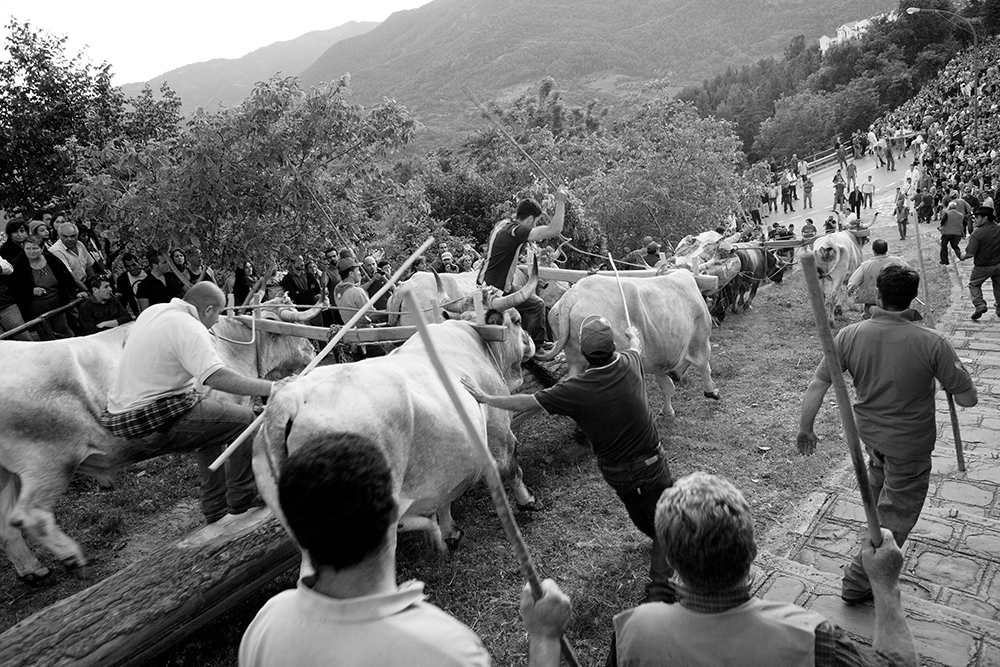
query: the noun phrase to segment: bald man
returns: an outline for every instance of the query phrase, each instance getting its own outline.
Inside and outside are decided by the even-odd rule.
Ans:
[[[129,438],[144,450],[159,453],[195,450],[200,471],[201,507],[207,522],[211,524],[226,515],[243,513],[255,504],[256,492],[251,465],[251,448],[243,447],[229,458],[225,469],[213,473],[207,468],[228,444],[252,422],[254,416],[251,408],[202,397],[206,387],[238,395],[267,397],[271,394],[272,382],[244,376],[224,366],[213,343],[209,330],[218,320],[225,303],[224,293],[214,283],[200,282],[191,287],[183,298],[151,306],[141,313],[127,338],[117,376],[109,392],[108,404],[101,421],[114,435]]]

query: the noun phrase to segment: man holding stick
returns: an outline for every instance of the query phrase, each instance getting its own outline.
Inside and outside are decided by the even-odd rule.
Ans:
[[[515,291],[513,280],[519,255],[523,244],[558,237],[563,229],[567,193],[561,188],[556,194],[556,204],[555,211],[548,225],[536,227],[536,222],[544,215],[541,206],[532,199],[523,199],[518,204],[514,220],[504,220],[496,224],[490,235],[484,260],[476,284],[485,284],[501,290],[505,295]],[[540,352],[545,340],[545,304],[538,295],[533,294],[516,308],[522,317],[522,325]]]
[[[850,372],[856,391],[854,407],[860,435],[869,455],[868,474],[872,495],[876,500],[881,525],[891,530],[897,544],[901,546],[918,519],[928,490],[936,434],[935,413],[936,379],[960,406],[971,407],[977,404],[976,388],[952,346],[941,333],[912,323],[904,314],[919,291],[919,273],[907,267],[888,264],[880,273],[876,281],[878,306],[872,308],[871,319],[847,326],[838,333],[834,341],[841,368]],[[822,359],[803,398],[797,444],[800,454],[813,454],[817,440],[814,430],[814,421],[831,381],[826,361]],[[842,583],[842,598],[850,604],[872,600],[872,588],[862,562],[862,554],[858,553],[846,569]]]
[[[426,601],[422,582],[412,581],[397,586],[395,566],[396,524],[401,512],[393,492],[392,471],[381,449],[361,434],[337,433],[307,442],[283,462],[278,482],[278,499],[285,523],[317,572],[301,579],[296,589],[283,592],[271,599],[259,612],[244,635],[239,652],[239,667],[307,667],[336,664],[379,667],[408,666],[489,666],[490,658],[477,635],[461,622]],[[543,581],[543,595],[537,602],[526,585],[519,606],[529,638],[529,667],[558,667],[560,656],[559,640],[571,618],[570,601],[552,580]]]
[[[677,598],[670,578],[673,572],[663,555],[663,545],[656,537],[654,522],[656,503],[663,491],[671,486],[672,479],[647,400],[641,358],[641,346],[638,329],[630,326],[625,332],[630,344],[628,351],[617,353],[611,326],[603,317],[592,315],[581,324],[580,347],[590,367],[581,375],[565,379],[554,386],[531,395],[525,394],[502,396],[485,395],[465,377],[461,382],[478,402],[510,411],[532,411],[543,409],[550,414],[566,415],[572,418],[590,441],[603,476],[623,502],[634,525],[652,539],[650,578],[644,601],[674,602]]]

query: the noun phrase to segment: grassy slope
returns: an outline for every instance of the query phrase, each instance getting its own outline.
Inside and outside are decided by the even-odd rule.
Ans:
[[[714,376],[723,395],[721,403],[704,399],[695,376],[681,384],[673,402],[678,415],[673,424],[659,418],[658,425],[675,476],[701,469],[727,476],[741,488],[754,509],[759,536],[789,516],[805,496],[823,486],[828,475],[847,460],[833,403],[820,414],[816,431],[824,438],[816,456],[802,459],[793,451],[800,397],[821,357],[800,273],[796,272],[782,285],[763,288],[749,314],[731,315],[712,335]],[[631,525],[622,506],[596,470],[588,450],[575,441],[570,420],[538,416],[521,428],[521,461],[527,482],[548,507],[540,513],[517,516],[540,573],[555,578],[574,600],[575,619],[570,636],[584,664],[603,664],[612,615],[640,598],[648,566],[648,541]],[[483,638],[497,665],[524,664],[526,643],[516,607],[523,581],[484,487],[478,486],[457,503],[454,515],[466,532],[462,546],[448,558],[427,557],[421,537],[409,533],[400,537],[399,580],[418,578],[426,582],[429,599],[470,625]],[[116,555],[133,551],[135,541],[167,540],[185,533],[197,520],[195,498],[196,477],[190,457],[169,457],[134,467],[123,476],[124,493],[108,494],[88,482],[76,482],[57,510],[57,517],[97,560],[98,576],[105,576],[124,565]],[[163,665],[235,665],[237,644],[244,628],[267,597],[294,583],[292,572],[240,607],[218,620],[155,663]],[[60,574],[58,586],[35,592],[20,586],[9,567],[0,570],[0,627],[4,627],[82,586]],[[948,276],[929,262],[935,312],[943,313],[949,298]],[[890,240],[890,249],[916,262],[911,241],[903,250]],[[186,521],[167,511],[177,503],[191,508]],[[654,383],[648,384],[652,405],[658,409],[661,400]],[[851,307],[839,325],[860,318],[858,309]],[[163,515],[175,518],[164,526]]]

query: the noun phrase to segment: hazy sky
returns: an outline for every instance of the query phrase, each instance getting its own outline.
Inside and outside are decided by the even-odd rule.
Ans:
[[[144,81],[183,65],[218,58],[236,58],[272,42],[289,40],[311,31],[329,29],[351,21],[382,21],[394,12],[419,7],[431,0],[283,0],[267,2],[220,0],[177,0],[155,3],[138,0],[0,0],[0,42],[9,34],[6,27],[12,17],[52,33],[69,37],[68,49],[72,56],[85,47],[87,54],[94,63],[106,61],[112,65],[116,85]]]

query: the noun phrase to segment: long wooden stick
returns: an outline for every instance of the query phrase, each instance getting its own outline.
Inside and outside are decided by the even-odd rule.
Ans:
[[[27,322],[14,328],[0,334],[0,340],[9,339],[55,315],[75,307],[87,299],[84,297],[78,297],[78,298],[66,304],[50,310]]]
[[[915,222],[914,234],[916,241],[919,269],[925,308],[925,319],[930,328],[936,329],[936,324],[930,302],[929,289],[929,284],[922,251],[920,226],[919,219]],[[953,395],[946,391],[946,396],[949,407],[949,414],[951,422],[959,472],[965,472],[966,468],[957,411]],[[956,276],[958,259],[956,254]]]
[[[622,286],[619,273],[611,253],[608,253],[608,258],[615,275],[618,288],[622,299],[626,321],[627,327],[631,328],[632,325],[626,298]]]
[[[822,345],[827,366],[838,404],[841,419],[849,449],[866,516],[869,538],[873,546],[878,547],[882,541],[880,525],[875,504],[863,458],[859,434],[842,369],[835,349],[832,331],[830,327],[824,302],[823,290],[819,281],[814,254],[812,250],[803,250],[800,259],[818,332]]]
[[[317,366],[321,361],[365,315],[378,299],[382,297],[399,279],[418,257],[422,255],[435,241],[434,236],[429,238],[407,259],[382,287],[373,295],[337,333],[299,375],[301,377],[307,374]],[[260,424],[266,414],[266,405],[265,410],[237,437],[209,467],[212,472],[217,471],[230,456],[250,437]]]
[[[467,85],[463,84],[461,88],[472,100],[480,110],[493,124],[500,133],[505,138],[532,164],[551,186],[554,190],[558,189],[557,184],[538,163],[514,138],[502,125],[499,120],[492,114]]]
[[[513,547],[522,573],[528,581],[535,599],[540,599],[543,594],[539,577],[510,506],[494,459],[482,435],[469,415],[452,380],[438,354],[428,331],[428,326],[414,295],[411,291],[405,295],[408,307],[414,314],[416,324],[419,334],[423,340],[428,356],[468,434],[470,440],[483,463],[486,479],[496,510],[507,536]],[[578,666],[579,662],[575,652],[564,635],[559,639],[563,656],[570,665]]]

